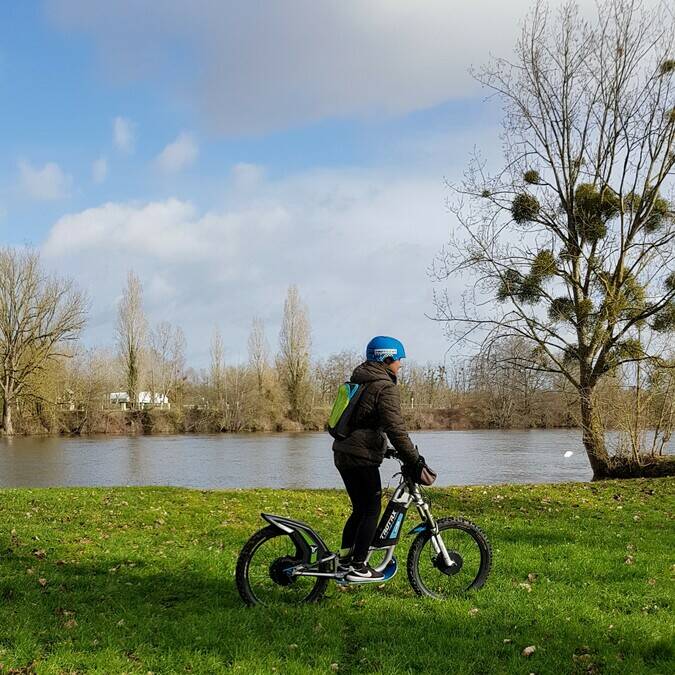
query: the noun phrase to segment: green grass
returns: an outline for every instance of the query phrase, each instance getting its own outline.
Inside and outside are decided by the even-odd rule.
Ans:
[[[261,510],[291,515],[312,523],[334,546],[349,508],[345,493],[336,491],[198,491],[168,488],[26,489],[0,491],[0,673],[146,673],[150,672],[339,673],[675,673],[673,614],[674,479],[662,479],[539,486],[498,486],[432,490],[435,515],[462,515],[481,525],[493,544],[495,566],[484,590],[444,602],[416,598],[408,585],[405,570],[382,588],[364,587],[341,593],[333,583],[321,605],[275,610],[243,607],[233,584],[237,552],[251,533],[263,525]],[[409,540],[402,540],[398,559],[405,561]],[[537,650],[527,658],[521,652],[530,644]]]

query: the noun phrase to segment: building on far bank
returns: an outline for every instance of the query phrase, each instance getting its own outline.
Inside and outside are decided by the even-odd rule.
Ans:
[[[137,408],[142,409],[156,407],[163,409],[170,409],[170,402],[168,398],[165,394],[146,392],[139,392],[137,398]],[[130,409],[130,398],[128,392],[114,392],[109,394],[109,401],[111,406],[124,410]]]

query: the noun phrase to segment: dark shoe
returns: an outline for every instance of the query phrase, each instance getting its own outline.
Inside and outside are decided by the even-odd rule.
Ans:
[[[352,566],[351,557],[349,556],[340,556],[338,560],[337,573],[341,575],[345,575],[351,570]]]
[[[383,573],[377,571],[365,563],[353,563],[352,568],[346,576],[345,580],[354,583],[359,583],[378,582],[382,581],[386,578]]]

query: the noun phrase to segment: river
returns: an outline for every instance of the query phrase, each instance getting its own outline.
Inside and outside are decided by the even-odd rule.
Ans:
[[[329,436],[324,433],[278,433],[274,434],[231,434],[140,436],[21,437],[0,439],[0,487],[167,485],[200,488],[246,488],[250,487],[311,488],[341,487],[340,477],[333,465]],[[430,464],[439,474],[438,485],[590,481],[591,471],[577,430],[490,431],[424,431],[410,434]],[[382,472],[384,483],[397,469],[397,462],[386,459]]]

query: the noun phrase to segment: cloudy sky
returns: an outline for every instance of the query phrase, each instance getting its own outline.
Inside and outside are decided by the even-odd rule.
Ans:
[[[467,71],[493,54],[508,55],[530,2],[435,0],[295,0],[291,2],[206,0],[50,0],[39,2],[2,2],[0,29],[0,244],[37,246],[50,267],[75,278],[93,300],[85,338],[88,344],[111,345],[116,307],[127,272],[132,268],[143,281],[148,318],[179,323],[187,333],[189,362],[205,366],[213,326],[220,325],[230,360],[245,358],[246,338],[253,315],[264,318],[270,343],[275,345],[286,288],[295,282],[309,307],[315,355],[363,346],[374,333],[400,336],[416,361],[442,360],[447,347],[441,327],[424,316],[432,312],[432,287],[426,271],[454,225],[444,206],[444,181],[458,179],[474,146],[496,152],[499,110],[470,79]],[[451,294],[459,293],[461,279],[449,281]]]

